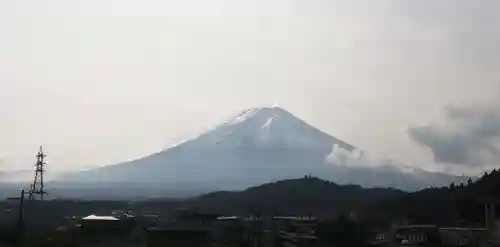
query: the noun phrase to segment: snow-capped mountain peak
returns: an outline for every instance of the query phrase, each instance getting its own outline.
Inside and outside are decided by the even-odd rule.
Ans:
[[[228,148],[238,147],[243,146],[248,147],[252,146],[262,148],[282,148],[313,149],[326,155],[330,152],[333,145],[336,144],[345,149],[351,151],[355,149],[353,146],[329,135],[308,124],[284,109],[278,106],[268,106],[256,108],[247,109],[225,121],[210,131],[188,141],[191,145],[208,147],[213,146]]]
[[[273,106],[268,106],[248,109],[243,111],[239,114],[238,115],[231,118],[224,123],[225,124],[227,125],[236,124],[243,122],[252,118],[258,114],[260,118],[264,118],[267,116],[268,120],[270,118],[274,118],[283,115],[292,115],[277,105],[271,105]]]

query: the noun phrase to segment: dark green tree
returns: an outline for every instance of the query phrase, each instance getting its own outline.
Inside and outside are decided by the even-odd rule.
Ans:
[[[342,215],[335,219],[335,220],[323,222],[317,225],[316,234],[320,243],[325,246],[332,246],[359,247],[368,246],[368,231],[360,224],[352,220],[345,215]]]

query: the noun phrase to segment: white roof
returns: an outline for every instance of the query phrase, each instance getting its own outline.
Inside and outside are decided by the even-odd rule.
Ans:
[[[87,216],[81,219],[86,220],[119,220],[118,218],[111,216],[102,216],[91,215]]]
[[[220,216],[222,217],[218,217],[217,220],[236,220],[240,218],[237,216]]]

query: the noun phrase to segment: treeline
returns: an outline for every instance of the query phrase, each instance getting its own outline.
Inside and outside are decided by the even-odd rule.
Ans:
[[[475,181],[471,179],[466,184],[462,183],[457,185],[453,183],[448,187],[436,188],[431,188],[404,195],[395,199],[377,203],[378,204],[363,211],[363,215],[375,215],[389,219],[395,222],[403,222],[417,224],[435,224],[441,226],[475,226],[480,227],[484,226],[484,206],[485,200],[493,200],[500,199],[500,172],[495,169],[493,171],[484,173],[482,177]]]

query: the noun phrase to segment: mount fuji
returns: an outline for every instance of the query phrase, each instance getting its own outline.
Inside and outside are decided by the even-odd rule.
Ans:
[[[275,106],[250,109],[240,113],[212,129],[194,138],[189,139],[160,152],[132,161],[76,173],[65,177],[63,182],[89,186],[97,188],[119,189],[130,188],[152,196],[184,196],[219,190],[235,190],[282,179],[302,177],[307,174],[330,180],[340,184],[358,184],[365,187],[392,187],[408,190],[414,190],[432,186],[447,185],[452,182],[460,181],[464,178],[438,173],[433,173],[418,169],[411,172],[406,172],[394,166],[368,167],[337,165],[327,161],[334,147],[345,151],[359,157],[363,153],[353,145],[331,136],[308,124],[280,107]]]

